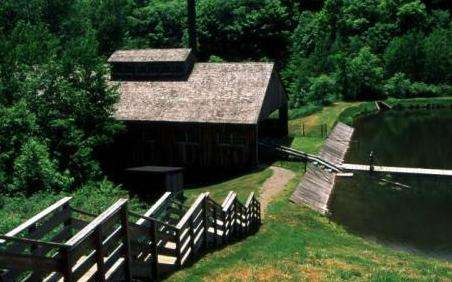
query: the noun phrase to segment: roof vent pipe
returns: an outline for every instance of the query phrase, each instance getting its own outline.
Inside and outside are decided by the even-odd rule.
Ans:
[[[196,16],[196,5],[195,0],[187,0],[188,18],[188,24],[189,42],[189,46],[194,54],[197,55],[197,47]]]

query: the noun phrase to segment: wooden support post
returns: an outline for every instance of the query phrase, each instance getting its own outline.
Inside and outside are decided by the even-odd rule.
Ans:
[[[64,282],[71,282],[73,281],[72,276],[72,257],[70,251],[71,250],[67,247],[63,247],[60,249],[62,264],[62,274]]]
[[[106,281],[105,274],[106,276],[106,271],[104,263],[104,260],[105,254],[103,246],[102,229],[102,225],[99,225],[96,229],[94,234],[95,238],[95,252],[97,269],[96,276],[96,281]]]
[[[125,262],[124,260],[125,272],[125,280],[130,281],[131,281],[132,277],[131,268],[131,260],[130,239],[129,235],[128,218],[128,205],[126,201],[122,207],[120,211],[121,213],[121,223],[122,239],[124,256]]]
[[[181,263],[182,259],[181,246],[181,233],[180,229],[176,229],[176,238],[175,242],[176,246],[176,263],[175,261],[176,266],[178,269],[181,268],[182,264]]]
[[[157,235],[157,223],[151,219],[150,224],[150,236],[152,252],[151,257],[152,255],[152,270],[153,280],[159,281],[158,264],[158,251],[157,244],[158,240]]]
[[[29,276],[30,281],[36,281],[40,280],[40,276],[38,272],[38,270],[34,270],[30,276],[30,278]],[[33,254],[39,255],[37,253],[37,249],[38,249],[36,244],[31,244],[30,247],[30,252],[33,256]],[[27,228],[29,236],[30,235],[32,235],[36,230],[36,223]],[[30,236],[30,238],[32,238],[34,237]]]
[[[217,207],[213,205],[212,204],[213,210],[213,221],[214,241],[215,247],[218,247],[218,241],[217,224]]]
[[[204,245],[205,249],[208,249],[209,245],[208,238],[208,234],[209,224],[208,220],[209,216],[208,211],[208,198],[207,194],[205,198],[204,198],[202,207],[203,209],[203,219],[204,231],[203,235],[204,239]]]
[[[193,216],[190,216],[188,224],[189,224],[189,231],[190,241],[189,246],[191,249],[191,255],[194,255],[194,243],[195,237],[193,223]],[[188,248],[186,250],[188,253]]]
[[[223,221],[223,227],[222,225],[223,232],[223,236],[221,242],[222,245],[226,243],[224,242],[227,242],[227,238],[230,236],[226,234],[226,223],[227,223],[226,219],[228,214],[227,213],[223,211],[222,215]]]

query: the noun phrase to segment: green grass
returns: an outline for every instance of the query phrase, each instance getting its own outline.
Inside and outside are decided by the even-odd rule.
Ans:
[[[262,185],[272,174],[272,170],[268,168],[263,168],[259,170],[221,183],[204,187],[195,188],[184,190],[184,195],[188,198],[188,202],[194,201],[197,196],[201,193],[206,192],[210,192],[210,197],[217,201],[218,203],[222,203],[226,197],[229,191],[233,191],[237,193],[238,199],[244,203],[251,192],[255,192],[258,196]]]
[[[336,224],[329,221],[327,217],[322,216],[317,213],[289,202],[288,198],[296,186],[302,174],[298,174],[296,178],[288,185],[282,195],[270,205],[262,226],[257,234],[235,244],[218,251],[206,255],[190,267],[176,273],[169,277],[169,281],[274,281],[278,280],[291,281],[336,281],[343,280],[366,281],[450,281],[452,277],[452,264],[442,261],[395,251],[352,235]]]
[[[261,228],[258,233],[223,249],[206,255],[193,265],[170,276],[169,281],[292,281],[452,281],[452,263],[444,261],[397,251],[361,238],[348,232],[339,225],[329,221],[329,219],[307,208],[290,203],[288,199],[302,176],[301,164],[281,161],[276,164],[293,170],[298,174],[288,185],[280,196],[270,204]],[[295,127],[304,121],[309,121],[313,126],[317,122],[326,122],[329,127],[334,125],[335,121],[344,109],[359,106],[360,103],[339,103],[308,117],[291,120],[292,146],[310,152],[317,152],[323,143],[323,138],[310,138],[300,136]],[[252,181],[245,175],[235,180],[228,181],[227,186],[233,183],[236,188],[243,187],[244,183],[257,185],[255,189],[261,186],[262,181]],[[209,191],[214,194],[223,193],[215,190],[219,187],[226,191],[223,184],[198,189],[198,191]],[[254,173],[250,177],[259,177]]]
[[[360,102],[337,102],[330,106],[326,107],[314,114],[305,117],[293,119],[289,121],[289,129],[291,141],[291,147],[298,150],[313,154],[318,153],[324,142],[324,138],[320,136],[319,125],[326,124],[328,132],[332,129],[340,114],[346,109],[351,107],[360,105]],[[305,133],[314,132],[311,136],[303,136],[303,124],[304,126]]]

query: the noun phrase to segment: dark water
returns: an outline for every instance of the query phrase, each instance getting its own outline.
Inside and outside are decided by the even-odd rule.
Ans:
[[[452,259],[452,178],[423,176],[411,176],[372,174],[357,174],[352,178],[339,178],[330,203],[331,217],[351,231],[399,249],[410,250],[448,259]],[[374,150],[376,164],[395,166],[452,169],[452,111],[448,110],[430,111],[390,112],[360,119],[355,124],[356,129],[351,148],[346,159],[348,163],[367,163],[369,152]]]

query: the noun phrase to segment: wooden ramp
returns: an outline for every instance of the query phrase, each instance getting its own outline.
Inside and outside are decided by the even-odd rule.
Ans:
[[[422,175],[439,176],[452,176],[452,170],[433,169],[415,168],[405,167],[401,167],[379,166],[375,165],[373,172],[383,173],[400,174]],[[359,171],[370,172],[370,165],[354,164],[343,164],[339,167],[347,171]]]
[[[322,213],[326,213],[328,210],[328,202],[334,186],[337,171],[335,171],[321,165],[317,165],[311,165],[297,188],[290,198],[290,200],[296,203],[309,206],[309,207]],[[330,134],[320,152],[318,158],[337,167],[341,167],[343,161],[353,134],[354,130],[355,129],[342,123],[337,123],[333,130]]]
[[[243,205],[237,198],[237,194],[231,191],[221,205],[209,197],[209,193],[202,193],[190,207],[184,206],[183,197],[177,198],[168,192],[143,215],[127,210],[128,199],[120,199],[98,216],[73,207],[69,203],[70,197],[62,199],[4,235],[0,235],[0,281],[155,281],[193,262],[208,251],[219,248],[256,232],[261,224],[260,204],[252,192]]]

